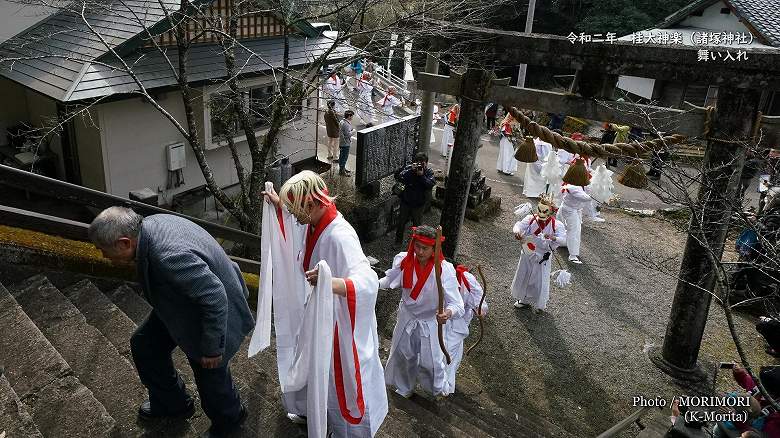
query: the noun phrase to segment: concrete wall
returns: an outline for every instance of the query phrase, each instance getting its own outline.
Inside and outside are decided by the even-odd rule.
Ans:
[[[160,204],[170,204],[173,195],[206,183],[191,147],[186,144],[186,166],[183,170],[185,184],[177,188],[166,188],[168,173],[165,151],[166,145],[185,141],[179,131],[151,105],[138,98],[100,104],[99,117],[100,133],[104,160],[103,165],[106,178],[106,192],[126,197],[130,191],[148,187],[161,193],[159,200]],[[286,154],[302,148],[306,150],[294,156],[293,162],[314,156],[314,103],[302,120],[291,124],[280,136],[280,152]],[[228,146],[205,151],[206,158],[211,166],[216,182],[223,187],[238,183],[238,179]],[[160,96],[158,102],[185,126],[184,111],[180,96],[173,91]],[[245,141],[238,143],[240,158],[245,167],[249,170],[250,160],[248,149]],[[197,115],[200,139],[204,140],[203,125],[204,115],[202,101],[198,101]]]
[[[26,94],[25,89],[16,83],[0,77],[0,102],[3,102],[0,106],[0,146],[7,145],[7,128],[15,125],[21,122],[29,122],[29,116],[27,107]]]
[[[702,16],[689,16],[678,24],[684,26],[696,27],[711,30],[715,32],[749,32],[749,30],[745,27],[733,13],[725,14],[720,13],[721,9],[728,7],[723,1],[715,3],[703,11]]]
[[[73,121],[75,140],[78,153],[80,172],[83,186],[98,190],[105,191],[105,174],[104,169],[103,154],[101,146],[101,134],[99,128],[99,108],[94,108],[89,113],[85,113],[78,117]]]

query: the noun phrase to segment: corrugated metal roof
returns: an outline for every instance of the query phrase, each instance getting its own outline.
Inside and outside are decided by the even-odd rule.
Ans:
[[[10,79],[57,100],[63,101],[67,92],[78,78],[84,64],[92,61],[107,52],[106,44],[115,48],[141,32],[145,26],[150,26],[165,18],[159,0],[125,0],[121,1],[108,1],[104,6],[97,6],[97,1],[83,14],[89,25],[81,18],[81,11],[77,9],[64,9],[31,27],[0,45],[0,75]],[[175,0],[163,0],[162,3],[172,10],[180,3]],[[105,44],[89,29],[90,25],[104,37]]]
[[[110,63],[113,58],[106,45],[135,61],[134,52],[145,40],[147,27],[156,34],[166,30],[165,12],[160,3],[169,11],[177,9],[181,3],[177,0],[109,0],[103,5],[92,1],[83,18],[77,2],[40,22],[0,45],[0,75],[59,101],[70,101],[111,94],[132,88],[127,82],[129,75],[117,73],[114,68],[98,64],[101,62]],[[193,46],[191,60],[193,81],[217,78],[222,60],[220,53],[209,45]],[[167,66],[159,53],[146,52],[134,67],[139,69],[141,78],[152,81],[145,87],[150,88],[169,85],[169,76],[163,72]],[[262,50],[279,49],[279,39],[263,39],[244,43],[263,57],[270,57],[270,65],[277,66],[281,57]],[[319,54],[326,39],[316,36],[316,31],[307,23],[300,23],[296,26],[302,33],[315,39]],[[305,62],[303,47],[307,44],[302,37],[297,47],[295,66]],[[246,72],[260,71],[261,60],[253,58]],[[194,0],[193,5],[209,4],[214,0]],[[355,49],[340,48],[339,52]],[[175,48],[168,52],[175,53]]]
[[[67,101],[76,101],[138,91],[138,85],[125,71],[106,65],[93,64],[88,67],[71,94],[67,97]],[[284,41],[283,37],[275,37],[252,40],[246,40],[241,43],[249,50],[241,49],[236,50],[236,64],[244,75],[256,74],[282,66]],[[147,89],[172,86],[176,84],[176,72],[172,71],[162,54],[153,48],[138,52],[128,63],[134,65],[133,70]],[[189,78],[191,82],[215,80],[226,76],[223,54],[219,45],[213,44],[204,44],[191,47],[188,60]],[[326,35],[314,38],[290,37],[289,62],[291,67],[300,66],[321,55],[333,44],[332,39]],[[346,45],[341,45],[328,56],[334,62],[349,58],[358,52],[356,48]],[[178,54],[174,47],[166,51],[175,68]]]

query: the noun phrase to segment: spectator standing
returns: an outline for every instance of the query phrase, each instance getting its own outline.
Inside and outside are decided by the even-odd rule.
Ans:
[[[346,176],[350,176],[351,172],[346,169],[346,165],[350,150],[353,128],[351,123],[354,115],[354,111],[348,110],[344,113],[344,117],[340,124],[340,131],[339,156],[338,160],[339,166],[339,175]]]
[[[336,162],[336,150],[339,140],[339,119],[335,109],[336,102],[334,100],[330,100],[327,104],[328,109],[326,111],[324,117],[326,128],[328,154],[327,158],[329,162]]]
[[[411,220],[412,226],[419,226],[422,222],[422,216],[426,205],[430,198],[431,190],[435,184],[433,171],[428,166],[428,156],[424,153],[417,153],[413,159],[413,163],[406,167],[396,175],[396,179],[403,184],[404,188],[400,194],[400,211],[395,241],[397,245],[402,243],[406,227],[406,223]]]

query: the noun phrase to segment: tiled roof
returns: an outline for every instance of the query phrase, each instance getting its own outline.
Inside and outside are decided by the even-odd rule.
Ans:
[[[738,16],[755,29],[766,41],[770,45],[776,47],[780,47],[780,0],[726,0],[736,11]]]
[[[163,59],[163,55],[153,50],[137,50],[143,43],[147,29],[160,34],[159,28],[167,26],[166,16],[161,4],[169,11],[175,10],[181,3],[177,0],[108,0],[101,6],[90,6],[82,19],[78,1],[27,29],[18,35],[0,44],[0,75],[60,102],[67,102],[131,91],[136,89],[129,76],[110,64],[115,62],[106,45],[122,53],[144,81],[147,89],[171,85],[172,74]],[[239,63],[244,73],[256,73],[281,65],[282,39],[265,37],[241,42],[257,54],[251,57],[244,53],[237,53],[237,62],[250,59],[246,65]],[[224,62],[219,50],[212,44],[199,44],[192,47],[189,62],[192,81],[216,79],[224,75]],[[332,45],[332,39],[318,33],[307,23],[297,26],[308,38],[301,35],[291,36],[291,66],[300,65]],[[355,49],[350,46],[342,46],[329,59],[355,54]],[[167,48],[167,55],[175,60],[176,48]],[[193,5],[209,4],[214,0],[194,0]]]

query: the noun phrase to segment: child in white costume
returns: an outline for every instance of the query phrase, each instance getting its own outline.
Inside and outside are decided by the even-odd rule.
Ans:
[[[464,341],[469,335],[469,327],[472,320],[477,314],[477,310],[483,295],[483,288],[471,272],[463,265],[456,266],[456,276],[458,280],[459,290],[463,299],[465,312],[463,317],[453,319],[447,332],[447,340],[446,344],[452,360],[451,364],[447,368],[448,393],[454,393],[457,370],[462,360],[464,352]],[[481,306],[483,316],[487,314],[488,306],[485,300]]]
[[[449,320],[462,317],[464,313],[464,304],[458,289],[456,272],[452,264],[445,260],[441,260],[441,282],[444,292],[443,313],[437,314],[438,296],[433,253],[436,237],[436,231],[430,226],[414,227],[408,250],[395,256],[392,268],[386,271],[386,276],[380,280],[380,288],[402,288],[401,300],[398,307],[398,318],[393,333],[391,350],[385,369],[386,385],[395,387],[397,393],[405,397],[410,397],[418,381],[425,391],[433,395],[448,395],[446,360],[438,341],[438,322],[445,322],[445,333],[449,328]]]

